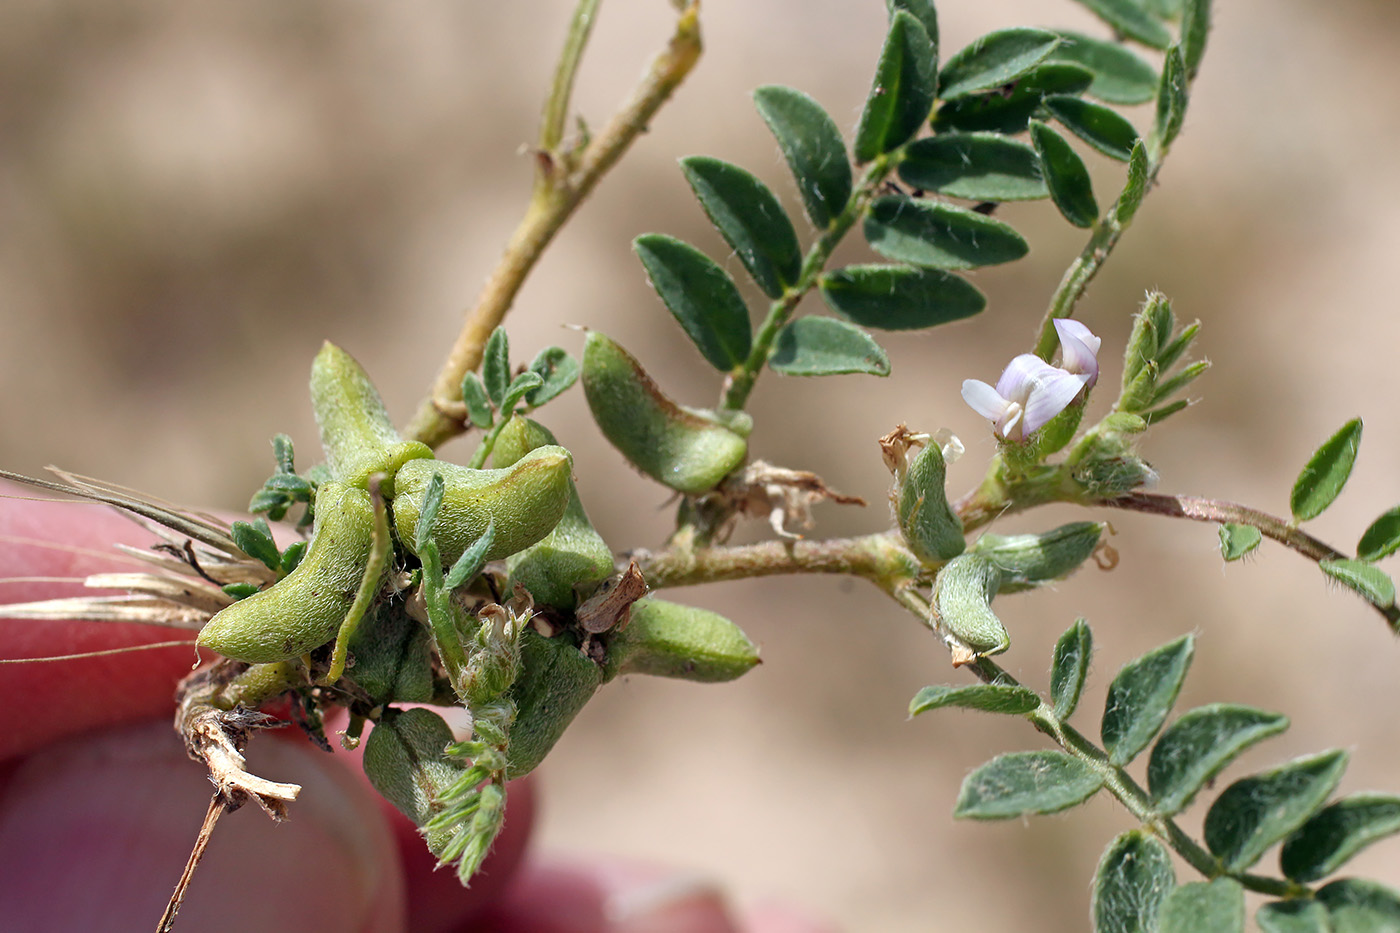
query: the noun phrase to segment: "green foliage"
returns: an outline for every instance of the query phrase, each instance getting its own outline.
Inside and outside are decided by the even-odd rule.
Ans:
[[[1105,851],[1096,871],[1093,890],[1093,917],[1095,933],[1156,933],[1163,904],[1177,884],[1169,853],[1164,845],[1155,838],[1139,830],[1132,830],[1119,835]]]
[[[770,368],[785,375],[812,376],[852,373],[888,376],[891,362],[885,352],[869,334],[852,324],[837,319],[821,317],[803,317],[789,323],[779,332],[769,364]]]
[[[683,172],[708,216],[758,285],[771,298],[777,298],[798,279],[802,258],[794,228],[775,195],[760,181],[742,168],[720,160],[703,156],[693,156],[680,160]]]
[[[979,213],[947,204],[923,202],[900,196],[884,196],[872,201],[864,226],[865,237],[874,250],[887,258],[917,266],[950,270],[967,269],[1013,261],[1025,255],[1029,248],[1024,239],[1010,226]]]
[[[1395,584],[1389,575],[1365,562],[1350,560],[1323,560],[1318,565],[1328,577],[1351,589],[1380,609],[1394,608],[1396,596]]]
[[[1094,77],[1087,91],[1089,95],[1109,103],[1125,105],[1135,105],[1153,100],[1158,90],[1158,76],[1153,67],[1130,50],[1119,44],[1073,32],[1059,31],[1061,42],[1049,55],[1051,61],[1074,63],[1089,70]]]
[[[1010,753],[998,757],[978,768],[964,780],[954,811],[955,818],[988,820],[1017,818],[1025,815],[1055,813],[1084,802],[1102,787],[1103,777],[1084,761],[1058,751],[1046,750]]]
[[[1014,715],[1024,715],[1040,706],[1040,698],[1035,692],[1024,687],[993,684],[975,684],[958,687],[939,685],[922,688],[911,701],[909,711],[911,717],[931,710],[951,707]]]
[[[273,540],[270,527],[264,519],[258,518],[252,524],[236,520],[231,527],[231,532],[234,543],[247,555],[260,561],[273,571],[281,571],[282,557]]]
[[[1038,199],[1049,196],[1034,148],[996,133],[971,132],[940,135],[918,140],[908,146],[899,168],[901,178],[912,186],[955,197],[979,201],[1012,201]]]
[[[1156,810],[1165,815],[1173,815],[1185,808],[1199,791],[1213,780],[1232,761],[1250,746],[1284,731],[1290,723],[1285,716],[1235,704],[1214,704],[1190,710],[1175,721],[1159,738],[1152,749],[1147,770],[1148,788]]]
[[[1054,714],[1057,719],[1066,720],[1072,715],[1077,707],[1087,676],[1093,653],[1092,633],[1085,620],[1080,618],[1057,641],[1053,654],[1050,687],[1050,693],[1054,706]]]
[[[464,377],[461,388],[463,401],[472,425],[483,429],[491,427],[495,419],[489,394],[481,378],[474,372],[470,372]]]
[[[938,92],[941,99],[952,100],[978,92],[1000,87],[1015,81],[1046,59],[1060,42],[1057,36],[1044,30],[1028,28],[1014,28],[994,32],[979,38],[953,55],[938,74]]]
[[[1098,205],[1093,193],[1091,180],[1086,166],[1067,141],[1047,125],[1033,119],[1030,124],[1031,138],[1040,162],[1042,173],[1051,198],[1061,213],[1070,223],[1082,228],[1092,227],[1098,216]]]
[[[1174,45],[1167,54],[1157,94],[1154,128],[1159,144],[1166,148],[1175,140],[1183,125],[1188,102],[1189,84],[1184,63],[1179,48]]]
[[[872,87],[857,127],[853,149],[856,162],[866,163],[901,146],[914,136],[928,118],[934,102],[936,66],[936,51],[932,39],[917,18],[902,9],[893,14]]]
[[[1109,686],[1101,728],[1103,742],[1112,763],[1121,767],[1131,761],[1146,747],[1161,728],[1175,702],[1193,655],[1194,639],[1187,634],[1125,665]]]
[[[1173,889],[1162,904],[1157,926],[1159,933],[1243,933],[1245,921],[1244,891],[1240,884],[1231,878],[1218,878],[1209,882],[1193,882],[1181,885]]]
[[[1262,533],[1253,526],[1234,523],[1222,523],[1219,530],[1220,549],[1223,559],[1227,562],[1236,561],[1253,552],[1262,541]]]
[[[1400,928],[1400,892],[1379,883],[1363,879],[1343,879],[1326,885],[1317,892],[1317,900],[1326,907],[1331,928],[1338,933],[1389,933]]]
[[[755,104],[777,141],[796,183],[808,216],[817,228],[824,229],[843,211],[852,194],[852,175],[845,146],[835,122],[812,98],[794,89],[771,85],[758,88],[754,93]]]
[[[1380,560],[1400,550],[1400,505],[1387,511],[1374,520],[1362,535],[1357,547],[1357,555],[1359,559],[1370,562]]]
[[[984,131],[1010,135],[1026,131],[1029,120],[1049,95],[1077,95],[1090,88],[1095,79],[1094,71],[1077,64],[1047,60],[1024,74],[1007,91],[1006,86],[941,102],[934,116],[933,127],[939,133],[950,131],[973,132]]]
[[[1120,34],[1154,48],[1165,49],[1171,42],[1171,34],[1163,24],[1144,10],[1136,0],[1077,0]]]
[[[917,330],[970,317],[981,312],[986,306],[986,297],[966,279],[940,270],[891,265],[856,265],[834,270],[822,276],[820,286],[822,297],[833,310],[859,325],[887,330]]]
[[[946,465],[939,445],[933,441],[914,453],[904,468],[896,470],[896,490],[893,496],[898,524],[905,541],[916,558],[926,565],[935,566],[962,553],[966,547],[962,523],[948,502],[946,490]]]
[[[661,234],[645,234],[634,241],[634,249],[645,267],[655,290],[708,362],[720,371],[729,371],[747,358],[751,347],[751,327],[747,308],[732,278],[704,253],[680,240]]]
[[[1325,906],[1313,900],[1272,901],[1261,906],[1256,914],[1256,922],[1263,933],[1332,933]]]
[[[490,336],[485,347],[481,371],[481,377],[490,401],[499,408],[504,401],[510,381],[509,341],[505,327],[497,327]]]
[[[1362,429],[1361,419],[1357,418],[1347,422],[1330,438],[1319,447],[1305,466],[1295,482],[1290,499],[1290,507],[1295,521],[1306,521],[1318,516],[1336,499],[1349,478],[1358,452]]]
[[[1241,871],[1253,866],[1268,848],[1293,832],[1321,807],[1340,779],[1347,765],[1347,754],[1342,751],[1332,751],[1296,760],[1273,770],[1238,780],[1225,789],[1207,811],[1204,826],[1204,839],[1211,853],[1218,857],[1227,870]]]
[[[1349,796],[1320,810],[1284,841],[1280,854],[1280,865],[1285,876],[1299,882],[1311,882],[1326,877],[1336,871],[1358,852],[1379,839],[1400,832],[1400,797],[1384,794],[1364,793]]]
[[[540,351],[530,365],[529,370],[540,377],[541,383],[525,397],[531,409],[539,408],[560,395],[574,384],[579,377],[580,367],[577,361],[560,347],[550,346]]]
[[[1044,101],[1045,109],[1058,121],[1078,137],[1101,153],[1120,161],[1128,161],[1140,135],[1128,120],[1109,108],[1070,95],[1050,95]]]

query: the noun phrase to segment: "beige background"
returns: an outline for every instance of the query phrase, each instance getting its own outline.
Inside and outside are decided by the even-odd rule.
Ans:
[[[8,0],[0,19],[0,464],[32,473],[51,462],[191,503],[237,509],[270,469],[269,436],[288,431],[311,463],[315,438],[304,389],[307,365],[322,338],[335,339],[363,361],[400,417],[409,415],[520,211],[530,180],[529,142],[569,3],[105,3]],[[610,687],[586,711],[545,768],[544,845],[662,859],[721,879],[741,901],[780,895],[860,930],[1084,930],[1091,871],[1104,844],[1132,821],[1106,800],[1066,816],[990,825],[956,824],[948,817],[961,777],[996,752],[1044,745],[1023,723],[952,713],[905,722],[907,700],[924,683],[959,681],[938,644],[870,588],[837,579],[787,579],[710,587],[674,594],[730,614],[764,645],[765,665],[739,683],[718,689],[636,679]],[[1375,514],[1400,500],[1400,418],[1381,388],[1395,370],[1395,271],[1400,235],[1394,150],[1400,133],[1400,8],[1384,0],[1223,2],[1184,135],[1131,235],[1083,304],[1081,317],[1105,339],[1105,386],[1114,384],[1129,315],[1147,287],[1166,290],[1184,318],[1204,320],[1200,349],[1216,366],[1199,384],[1201,403],[1154,433],[1145,446],[1166,491],[1215,495],[1283,513],[1292,479],[1315,445],[1357,413],[1368,426],[1353,484],[1315,531],[1346,550]],[[1344,788],[1400,791],[1391,709],[1400,701],[1400,646],[1370,611],[1295,556],[1267,545],[1252,562],[1221,567],[1212,527],[1112,514],[1121,566],[998,605],[1016,640],[1005,665],[1043,688],[1051,644],[1078,614],[1090,618],[1100,650],[1081,726],[1092,734],[1105,683],[1127,658],[1189,630],[1201,637],[1182,705],[1235,700],[1288,713],[1294,731],[1245,757],[1255,767],[1335,744],[1355,753]],[[747,96],[760,83],[786,83],[813,93],[847,130],[856,120],[882,36],[882,4],[826,0],[708,3],[707,54],[693,78],[563,235],[521,296],[511,328],[518,357],[556,341],[577,352],[579,337],[561,324],[589,324],[621,337],[682,401],[710,404],[717,382],[651,292],[628,244],[638,232],[664,230],[724,255],[674,165],[678,156],[708,152],[752,168],[796,205],[783,163]],[[954,489],[972,484],[993,447],[984,425],[957,396],[963,378],[991,379],[1028,341],[1047,296],[1083,239],[1040,203],[1005,211],[1034,246],[1027,261],[975,275],[992,302],[982,317],[925,335],[889,338],[894,375],[810,381],[764,377],[753,400],[755,455],[819,473],[873,503],[864,512],[825,507],[818,533],[862,533],[887,522],[876,436],[897,422],[958,431],[970,452],[949,474]],[[667,529],[666,497],[599,441],[577,391],[548,410],[548,421],[577,455],[579,485],[596,523],[617,548],[658,544]],[[600,125],[668,33],[670,12],[661,0],[605,3],[577,96],[582,114]],[[1095,27],[1074,3],[941,3],[946,49],[995,27],[1025,23]],[[1400,883],[1400,842],[1358,858],[1356,871]],[[1092,159],[1105,202],[1120,169]],[[1047,527],[1064,515],[1026,516],[1007,528]]]

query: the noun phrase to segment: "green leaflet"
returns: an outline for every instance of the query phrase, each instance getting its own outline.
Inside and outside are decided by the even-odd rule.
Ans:
[[[1287,729],[1289,722],[1286,716],[1236,704],[1214,704],[1193,709],[1179,717],[1161,736],[1153,747],[1147,769],[1148,788],[1157,811],[1165,815],[1174,815],[1186,807],[1197,793],[1247,748]]]
[[[1155,933],[1162,905],[1175,886],[1175,876],[1167,848],[1155,838],[1139,830],[1122,833],[1108,846],[1096,870],[1093,893],[1094,930],[1098,933]]]
[[[1361,418],[1350,420],[1315,451],[1295,482],[1290,499],[1290,506],[1294,519],[1301,522],[1314,518],[1323,512],[1336,498],[1348,480],[1357,456],[1362,430]]]
[[[773,371],[788,375],[811,376],[856,373],[885,376],[891,371],[887,354],[870,335],[851,324],[830,318],[808,316],[786,324],[777,336],[768,364]]]
[[[776,139],[795,180],[807,214],[816,228],[825,229],[844,208],[852,192],[852,175],[846,148],[835,122],[816,101],[799,91],[786,87],[770,85],[758,88],[754,93],[755,105]]]
[[[925,202],[899,196],[884,196],[872,201],[864,226],[864,234],[872,249],[887,258],[917,266],[951,270],[966,269],[1009,262],[1024,257],[1029,248],[1024,239],[1010,226],[979,213],[950,205]]]
[[[944,101],[1009,84],[1028,72],[1051,54],[1060,41],[1054,33],[1034,28],[1013,28],[993,32],[979,38],[953,55],[939,72],[939,97]]]
[[[868,162],[903,145],[919,131],[928,118],[934,102],[936,65],[933,44],[920,21],[904,10],[897,10],[892,18],[872,87],[857,127],[853,154],[858,163]]]
[[[964,780],[954,811],[955,819],[1009,819],[1031,814],[1055,813],[1081,803],[1102,788],[1102,777],[1087,764],[1060,751],[1042,750],[1001,755],[978,768]]]
[[[744,361],[750,352],[752,333],[747,307],[732,278],[703,252],[684,242],[664,234],[645,234],[634,240],[633,247],[646,269],[655,290],[705,358],[718,370],[726,373]]]
[[[1126,664],[1109,686],[1101,730],[1104,746],[1113,765],[1123,766],[1133,760],[1148,744],[1161,728],[1176,699],[1190,664],[1194,648],[1194,639],[1187,634]]]
[[[849,266],[828,272],[822,276],[819,283],[822,297],[833,310],[859,325],[887,330],[915,330],[963,319],[979,313],[985,308],[986,298],[976,287],[962,277],[938,270],[905,266],[872,264]]]
[[[1273,770],[1241,779],[1225,789],[1210,807],[1204,821],[1204,838],[1209,850],[1220,859],[1228,871],[1243,871],[1253,865],[1269,847],[1294,831],[1322,806],[1340,779],[1347,765],[1347,754],[1339,749],[1294,761]]]
[[[901,178],[912,187],[975,201],[1011,201],[1039,199],[1048,196],[1035,150],[1023,143],[996,133],[949,133],[918,140],[908,146],[899,168]]]
[[[746,170],[721,160],[702,156],[681,159],[683,172],[708,216],[758,285],[771,298],[777,298],[799,278],[802,256],[794,228],[778,200],[769,188]]]

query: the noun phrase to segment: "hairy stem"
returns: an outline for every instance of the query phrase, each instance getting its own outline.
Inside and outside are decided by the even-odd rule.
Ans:
[[[766,316],[756,333],[749,356],[727,381],[720,407],[729,410],[742,410],[760,373],[766,365],[779,332],[790,319],[801,299],[814,287],[836,247],[861,215],[884,181],[897,164],[899,151],[880,156],[871,163],[845,207],[809,249],[804,259],[797,281],[772,303]]]
[[[480,365],[486,341],[511,308],[513,301],[547,245],[595,186],[613,166],[693,68],[701,52],[697,0],[683,10],[668,46],[654,61],[631,98],[579,152],[545,145],[563,124],[552,116],[556,101],[567,101],[567,92],[588,27],[576,15],[542,125],[535,188],[525,214],[462,327],[426,398],[404,433],[433,447],[467,430],[460,388],[463,377]]]

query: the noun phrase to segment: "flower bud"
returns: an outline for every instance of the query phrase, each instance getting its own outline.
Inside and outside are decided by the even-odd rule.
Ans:
[[[896,510],[899,526],[911,550],[920,561],[929,564],[939,564],[962,553],[966,546],[961,522],[948,503],[945,486],[946,466],[941,450],[936,442],[925,446],[912,458],[902,476],[896,471]]]
[[[737,625],[717,613],[652,598],[644,598],[630,605],[630,622],[607,642],[603,673],[604,682],[622,674],[644,674],[704,682],[725,682],[739,677],[759,663],[758,649]]]
[[[562,447],[548,445],[532,451],[507,469],[478,470],[435,460],[413,460],[403,465],[395,478],[396,494],[393,503],[395,528],[400,541],[412,546],[425,493],[434,473],[443,475],[444,497],[432,530],[443,564],[449,566],[494,523],[494,540],[484,559],[495,560],[514,554],[544,538],[560,520],[568,504],[572,455]]]
[[[742,412],[723,418],[712,412],[682,407],[664,395],[636,359],[616,343],[599,332],[591,332],[586,339],[582,362],[582,383],[591,412],[604,435],[638,470],[671,488],[691,496],[706,493],[742,464],[747,452],[746,434],[751,422]]]

